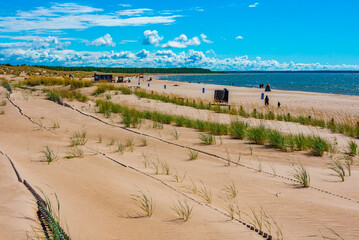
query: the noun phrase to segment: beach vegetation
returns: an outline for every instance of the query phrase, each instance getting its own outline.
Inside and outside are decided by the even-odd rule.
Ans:
[[[142,145],[143,146],[147,146],[148,145],[147,138],[143,137],[142,138],[141,136],[140,141]]]
[[[356,142],[354,140],[350,140],[352,141],[349,141],[348,146],[348,153],[352,155],[356,155],[357,153],[358,146]]]
[[[310,186],[310,175],[307,169],[299,162],[298,166],[293,163],[292,164],[293,170],[294,168],[293,176],[299,183],[302,187],[306,188]]]
[[[78,131],[74,133],[73,134],[69,139],[70,141],[70,146],[72,147],[81,145],[85,145],[87,141],[87,134],[86,130],[82,130],[84,131]]]
[[[70,148],[67,152],[67,156],[65,158],[69,159],[76,158],[82,158],[84,157],[84,153],[83,149],[79,148],[81,147],[75,146],[77,147]]]
[[[189,160],[194,160],[198,158],[198,151],[193,150],[189,149],[188,152]]]
[[[212,193],[210,189],[206,186],[205,186],[202,181],[202,186],[199,190],[198,188],[198,195],[203,199],[209,204],[213,203],[212,202]]]
[[[153,215],[154,209],[154,202],[152,197],[150,193],[146,193],[143,191],[139,189],[137,192],[137,194],[133,194],[132,197],[138,204],[141,210],[144,212],[145,216],[150,217]]]
[[[186,171],[183,175],[180,175],[177,171],[177,169],[175,169],[173,174],[171,175],[174,180],[179,183],[182,183],[186,177],[186,173],[187,175]]]
[[[331,169],[341,180],[342,181],[344,182],[345,178],[345,171],[344,167],[341,162],[340,160],[336,160],[334,159],[329,165],[329,169]]]
[[[194,207],[189,205],[187,200],[185,199],[181,200],[177,199],[173,204],[173,206],[172,208],[175,212],[179,218],[181,220],[185,222],[189,220],[191,214]]]
[[[210,145],[215,144],[216,140],[215,142],[215,136],[211,134],[207,133],[200,133],[199,137],[202,143],[202,144],[206,145]]]
[[[53,150],[47,145],[45,145],[43,150],[41,151],[42,155],[41,161],[46,162],[49,164],[52,162],[56,161],[58,158],[57,153],[53,152],[55,151]]]

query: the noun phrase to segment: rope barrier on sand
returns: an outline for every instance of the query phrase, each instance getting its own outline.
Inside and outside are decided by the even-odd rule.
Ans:
[[[12,166],[15,173],[17,177],[19,182],[23,183],[27,189],[28,189],[35,199],[38,207],[37,215],[44,233],[46,238],[46,239],[50,239],[49,236],[50,236],[50,232],[61,240],[71,240],[70,238],[55,219],[49,211],[47,207],[48,207],[46,202],[33,188],[25,179],[23,181],[13,162],[11,158],[5,153],[0,150],[0,154],[4,155],[9,161]]]

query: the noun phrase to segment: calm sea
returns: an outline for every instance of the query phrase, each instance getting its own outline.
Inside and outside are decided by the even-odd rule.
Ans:
[[[264,83],[262,84],[270,83],[272,89],[315,92],[326,93],[352,95],[359,95],[359,73],[347,72],[349,73],[337,73],[329,72],[325,73],[321,72],[313,73],[304,72],[302,73],[249,73],[227,74],[194,75],[173,75],[159,76],[159,78],[157,79],[187,82],[195,82],[225,85],[235,84],[234,86],[248,87],[253,88],[258,87],[259,84]]]

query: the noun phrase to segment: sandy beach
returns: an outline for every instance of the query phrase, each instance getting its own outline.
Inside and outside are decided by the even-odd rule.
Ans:
[[[47,193],[52,201],[56,201],[54,193],[59,197],[62,225],[74,239],[267,239],[242,223],[259,226],[274,239],[300,240],[333,237],[333,232],[338,233],[344,239],[359,239],[359,228],[355,225],[359,220],[359,156],[353,156],[350,175],[342,182],[327,165],[334,159],[342,159],[347,151],[349,140],[359,144],[359,140],[339,133],[333,133],[329,129],[282,121],[235,117],[228,114],[192,108],[126,94],[113,90],[94,97],[95,86],[77,89],[90,99],[86,103],[64,99],[73,109],[48,100],[42,86],[35,86],[34,90],[15,88],[10,96],[4,88],[0,87],[0,102],[7,102],[0,107],[4,113],[0,115],[0,150],[11,158],[22,178]],[[95,102],[100,99],[142,110],[156,111],[197,120],[210,120],[228,125],[235,118],[254,126],[264,125],[285,134],[299,134],[320,136],[335,144],[336,150],[321,157],[311,155],[308,151],[281,151],[266,145],[253,144],[248,139],[240,140],[232,138],[228,135],[216,136],[216,145],[203,145],[199,139],[200,131],[167,123],[155,128],[152,121],[144,120],[135,128],[124,128],[120,114],[113,114],[108,118],[99,112]],[[35,200],[23,185],[17,181],[16,176],[7,158],[0,153],[0,239],[25,239],[34,235],[32,227],[39,228]],[[359,121],[359,96],[354,96],[273,90],[268,94],[272,111],[310,115],[314,118]],[[211,101],[215,89],[227,88],[230,92],[229,104],[252,109],[265,110],[264,103],[259,97],[264,90],[238,87],[156,80],[154,75],[154,81],[140,81],[140,88],[159,93],[171,94],[200,101]],[[310,187],[302,188],[293,179],[293,163],[300,163],[310,172]],[[83,151],[83,157],[66,158],[73,149],[69,140],[76,132],[86,132],[86,144],[77,147]],[[140,190],[152,198],[154,209],[152,217],[146,216],[135,199]],[[177,201],[186,202],[193,208],[188,221],[182,221],[173,209]],[[45,146],[50,147],[58,158],[49,164],[42,161]],[[24,76],[0,75],[12,84],[24,80]],[[189,160],[189,148],[198,151],[198,159]],[[229,197],[228,186],[235,186],[237,196]],[[134,89],[138,84],[137,80],[123,84]],[[133,143],[122,151],[118,149],[128,141]],[[235,208],[236,212],[231,220],[230,207]],[[63,86],[47,88],[70,89]],[[281,109],[277,108],[277,101],[281,102]]]

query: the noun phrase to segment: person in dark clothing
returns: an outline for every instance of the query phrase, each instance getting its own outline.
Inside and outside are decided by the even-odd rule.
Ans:
[[[280,108],[281,103],[278,101],[278,108]]]
[[[268,95],[266,95],[265,100],[265,104],[266,106],[269,105],[269,99]]]

